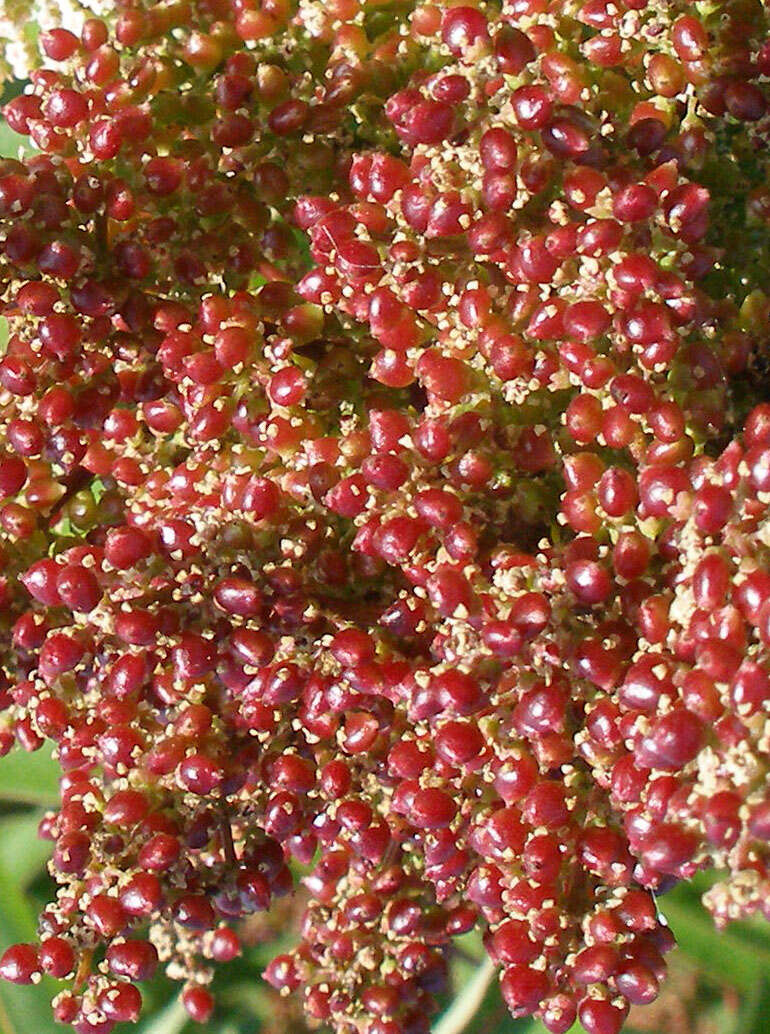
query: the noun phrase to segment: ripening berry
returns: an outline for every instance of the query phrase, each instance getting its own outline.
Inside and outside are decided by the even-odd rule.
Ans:
[[[71,945],[61,937],[52,937],[41,941],[38,955],[40,967],[44,973],[61,980],[74,970],[75,962],[75,954]]]
[[[186,987],[182,994],[182,1001],[185,1009],[194,1022],[202,1024],[207,1022],[213,1013],[215,1003],[212,995],[205,988],[197,986]]]
[[[154,946],[147,941],[127,940],[113,942],[108,949],[106,958],[111,972],[118,976],[134,981],[141,981],[149,979],[154,973],[158,962],[157,952]]]
[[[18,944],[7,949],[0,960],[0,975],[4,979],[17,984],[31,984],[39,977],[40,965],[38,952],[32,945]]]

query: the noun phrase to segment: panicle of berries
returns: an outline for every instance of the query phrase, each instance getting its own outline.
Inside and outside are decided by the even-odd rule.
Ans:
[[[612,692],[597,696],[581,747],[621,813],[632,851],[641,860],[640,878],[650,886],[685,877],[708,865],[728,874],[705,898],[719,923],[765,911],[768,874],[767,717],[768,681],[766,585],[768,581],[764,468],[769,441],[767,404],[750,412],[742,439],[735,439],[716,460],[642,470],[642,503],[661,526],[658,542],[660,573],[656,593],[635,603],[631,617],[640,637],[637,653]]]
[[[473,911],[459,907],[448,911],[436,905],[429,888],[403,864],[387,864],[365,876],[348,867],[343,853],[329,852],[306,879],[313,900],[303,919],[301,943],[291,955],[277,957],[266,970],[266,979],[279,990],[301,988],[307,1016],[348,1032],[365,1029],[384,1034],[393,1029],[428,1033],[436,995],[447,989],[446,945],[451,936],[463,932],[474,919]]]
[[[40,35],[45,66],[4,114],[40,153],[0,163],[0,307],[10,334],[0,365],[0,580],[2,751],[53,744],[62,769],[61,806],[41,823],[59,893],[40,918],[40,944],[12,946],[0,960],[0,975],[23,984],[46,974],[71,981],[54,1002],[54,1016],[83,1034],[102,1034],[140,1014],[140,983],[164,965],[193,1020],[209,1020],[213,966],[240,952],[235,924],[292,892],[300,865],[309,899],[298,948],[269,965],[266,979],[283,992],[299,990],[307,1015],[345,1034],[424,1034],[446,980],[451,938],[479,926],[513,1016],[537,1015],[556,1034],[579,1019],[588,1034],[618,1034],[630,1006],[656,998],[673,942],[652,895],[710,865],[729,874],[707,897],[718,923],[763,909],[768,887],[767,480],[770,418],[763,400],[767,327],[767,9],[757,4],[550,3],[528,0],[470,6],[332,4],[186,0],[126,5]]]

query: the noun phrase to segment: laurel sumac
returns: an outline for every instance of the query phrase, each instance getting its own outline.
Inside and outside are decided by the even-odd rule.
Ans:
[[[0,160],[0,305],[10,336],[0,363],[0,748],[34,750],[52,742],[61,768],[61,806],[41,822],[60,892],[40,916],[39,943],[12,946],[0,960],[0,975],[17,983],[70,978],[53,1011],[80,1034],[104,1034],[141,1013],[140,984],[162,967],[183,985],[182,1002],[194,1021],[210,1019],[212,968],[239,955],[238,922],[304,885],[309,901],[296,949],[269,964],[266,979],[339,1034],[427,1034],[454,937],[479,927],[513,1016],[536,1015],[555,1034],[580,1021],[588,1034],[617,1034],[630,1007],[656,998],[673,940],[652,896],[708,867],[725,874],[705,898],[718,923],[767,911],[770,894],[770,410],[766,364],[770,231],[767,7],[758,3],[509,1],[468,6],[265,0],[116,1],[108,16],[40,34],[43,62],[4,115],[34,146],[27,158]]]

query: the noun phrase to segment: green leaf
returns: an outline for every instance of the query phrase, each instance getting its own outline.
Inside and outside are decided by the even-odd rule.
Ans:
[[[756,985],[752,992],[747,997],[737,1016],[733,1029],[733,1034],[767,1034],[768,1026],[770,1022],[770,977],[764,976]]]
[[[0,866],[0,899],[4,903],[0,915],[0,939],[3,949],[18,941],[30,941],[36,937],[37,918],[30,904],[26,899],[23,888],[7,868]]]
[[[54,807],[59,803],[58,780],[59,770],[48,748],[44,747],[40,751],[29,753],[19,750],[13,751],[0,761],[0,801],[29,804],[45,807]]]
[[[159,1013],[147,1018],[137,1029],[137,1034],[180,1034],[190,1018],[178,998],[175,998]]]
[[[0,870],[7,872],[21,889],[26,889],[43,870],[51,854],[51,844],[37,837],[37,827],[44,812],[37,810],[3,816],[0,820]]]
[[[54,1027],[51,1010],[51,1000],[56,992],[55,988],[51,989],[47,980],[40,984],[29,986],[17,986],[3,982],[0,986],[0,1034],[26,1034],[31,1031],[45,1032],[52,1031]]]
[[[478,1019],[479,1010],[496,982],[496,967],[490,959],[486,959],[477,968],[472,978],[465,985],[435,1026],[434,1034],[460,1034],[468,1028],[472,1022]]]
[[[770,972],[770,949],[756,942],[753,937],[747,937],[738,924],[719,931],[715,927],[713,921],[699,903],[666,896],[659,900],[658,905],[668,921],[684,954],[699,965],[702,971],[721,984],[729,984],[741,991],[751,992],[762,978]]]
[[[29,145],[27,138],[13,131],[4,121],[0,121],[0,157],[18,158],[21,149],[24,153],[29,153],[32,149]]]
[[[51,1015],[50,1001],[57,987],[51,980],[45,980],[36,985],[19,987],[0,981],[0,1034],[24,1034],[29,1031],[50,1031],[53,1026]],[[36,934],[37,918],[31,905],[24,893],[24,887],[16,877],[15,867],[11,870],[0,862],[0,900],[2,904],[0,911],[0,951],[14,943],[33,940]]]

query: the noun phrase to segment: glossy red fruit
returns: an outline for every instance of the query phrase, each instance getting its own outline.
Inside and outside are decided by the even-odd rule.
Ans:
[[[182,1002],[186,1011],[194,1022],[202,1024],[207,1022],[213,1013],[215,1004],[213,996],[204,987],[196,986],[189,986],[182,992]]]
[[[30,945],[18,944],[12,946],[5,951],[0,959],[0,978],[18,984],[29,984],[33,982],[36,976],[40,971],[41,966],[37,949]]]

